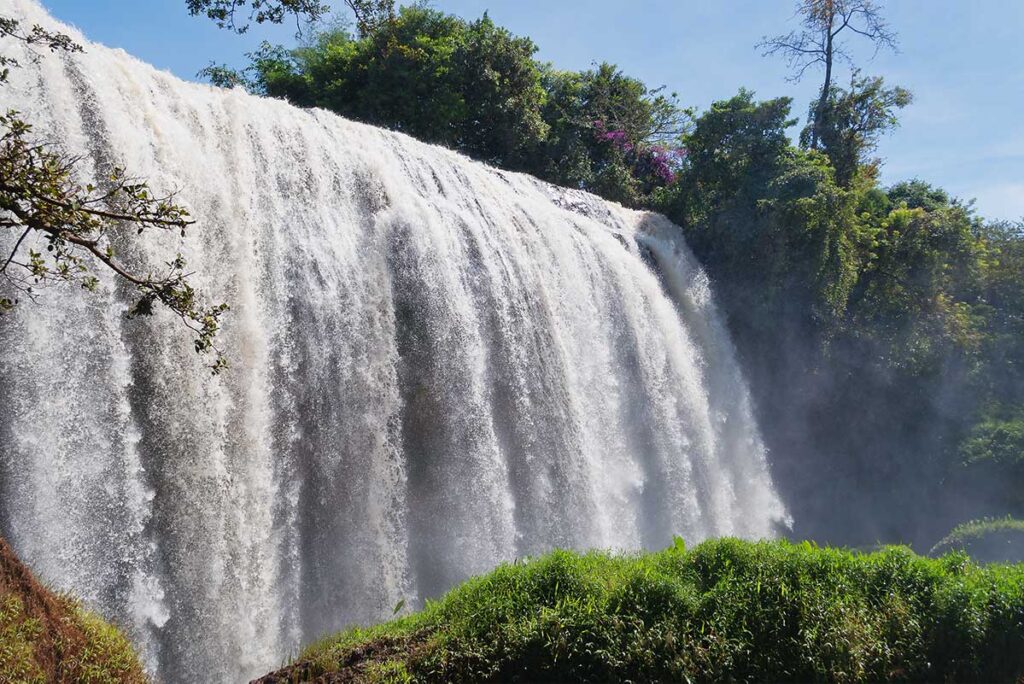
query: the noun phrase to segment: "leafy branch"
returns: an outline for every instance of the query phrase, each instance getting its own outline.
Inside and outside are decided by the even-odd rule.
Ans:
[[[287,15],[293,14],[297,21],[304,16],[310,21],[315,21],[322,17],[331,8],[317,0],[187,0],[187,8],[192,16],[202,14],[214,21],[221,28],[225,28],[240,34],[246,33],[253,21],[258,24],[269,23],[281,24]]]
[[[93,270],[97,261],[136,288],[139,296],[128,311],[129,317],[151,315],[157,302],[169,308],[195,336],[194,347],[197,353],[214,353],[213,372],[218,373],[227,366],[226,358],[214,342],[226,304],[204,305],[198,293],[190,284],[185,261],[179,253],[158,272],[138,272],[118,258],[113,242],[121,235],[140,235],[148,229],[179,232],[182,237],[194,222],[186,209],[175,202],[174,194],[155,196],[146,182],[129,177],[123,168],[115,168],[104,181],[102,190],[91,183],[84,186],[75,181],[81,157],[67,155],[54,146],[34,139],[31,126],[14,109],[0,115],[0,228],[18,235],[8,256],[0,255],[0,279],[14,291],[34,299],[37,288],[57,282],[75,283],[92,292],[100,282]],[[0,37],[12,37],[31,47],[38,44],[55,51],[81,52],[81,47],[64,34],[49,32],[37,25],[27,32],[22,32],[18,21],[0,16]],[[10,68],[20,66],[15,58],[0,55],[0,84],[6,83]],[[45,241],[45,250],[22,249],[31,233]],[[18,299],[0,295],[0,315],[15,309]]]
[[[257,24],[270,23],[281,24],[288,15],[293,15],[301,34],[301,20],[314,24],[332,9],[318,0],[186,0],[188,11],[194,16],[201,14],[212,20],[221,28],[225,28],[240,34],[246,33],[253,22]],[[367,36],[395,18],[395,0],[343,0],[352,13],[360,36]]]
[[[38,45],[47,48],[51,51],[82,52],[82,47],[65,34],[51,32],[38,25],[34,25],[27,33],[22,31],[18,21],[8,17],[0,16],[0,38],[9,37],[19,41],[30,47]],[[0,85],[7,82],[11,69],[21,66],[17,59],[0,53]]]

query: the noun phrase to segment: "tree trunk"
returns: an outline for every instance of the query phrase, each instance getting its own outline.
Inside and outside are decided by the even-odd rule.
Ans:
[[[833,37],[832,26],[834,22],[834,15],[830,15],[828,24],[825,51],[825,74],[824,81],[816,108],[811,132],[810,149],[817,149],[821,135],[822,120],[828,100],[831,84],[833,60]]]

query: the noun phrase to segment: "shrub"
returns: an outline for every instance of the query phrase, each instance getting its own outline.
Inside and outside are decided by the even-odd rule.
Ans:
[[[290,669],[267,677],[265,681],[299,681],[337,671],[344,681],[687,681],[700,680],[829,681],[1012,681],[1024,674],[1024,566],[977,566],[963,552],[936,559],[919,557],[903,546],[865,553],[782,542],[748,542],[726,539],[706,542],[688,552],[681,543],[658,553],[629,555],[559,551],[521,563],[503,565],[485,576],[471,579],[419,613],[368,629],[353,629],[310,646]]]

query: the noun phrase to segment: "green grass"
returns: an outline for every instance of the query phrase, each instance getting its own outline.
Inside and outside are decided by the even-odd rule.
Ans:
[[[28,616],[21,601],[14,595],[0,596],[0,681],[21,682],[28,684],[44,684],[46,680],[45,672],[36,659],[35,644],[43,629],[39,621]]]
[[[686,551],[681,542],[659,553],[626,556],[558,551],[524,563],[503,565],[487,575],[468,581],[418,613],[374,627],[349,630],[309,646],[276,681],[300,681],[339,671],[346,680],[390,682],[423,681],[821,681],[1015,681],[1024,674],[1024,566],[975,566],[963,552],[936,559],[923,558],[900,546],[866,554],[784,542],[752,543],[723,538]]]
[[[98,616],[82,608],[78,602],[67,596],[53,595],[54,605],[59,608],[49,614],[50,622],[31,615],[21,597],[13,593],[0,594],[0,683],[43,684],[50,682],[73,682],[77,684],[106,684],[141,683],[146,680],[134,649],[121,632]]]
[[[97,615],[86,610],[71,596],[54,592],[45,587],[16,557],[10,548],[0,537],[0,684],[41,684],[54,682],[60,684],[144,684],[146,677],[135,650],[120,631]]]
[[[121,631],[98,615],[85,609],[76,601],[67,597],[61,597],[68,609],[68,621],[83,634],[74,663],[68,674],[70,680],[83,683],[102,684],[117,684],[136,681],[141,684],[146,681],[137,653],[132,645]]]

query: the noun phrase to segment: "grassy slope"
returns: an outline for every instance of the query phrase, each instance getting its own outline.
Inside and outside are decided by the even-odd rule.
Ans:
[[[143,670],[133,649],[121,633],[97,616],[86,611],[72,598],[48,591],[16,557],[4,540],[0,538],[0,683],[92,683],[97,684],[146,682]]]
[[[371,628],[349,630],[308,647],[292,665],[264,678],[263,682],[317,681],[580,681],[835,680],[1019,681],[1024,674],[1024,565],[978,567],[961,553],[930,560],[898,547],[867,554],[778,542],[751,543],[728,539],[704,543],[688,552],[681,545],[654,554],[620,557],[597,553],[582,555],[559,551],[523,564],[505,565],[487,575],[468,581],[419,613]]]
[[[987,519],[971,521],[958,526],[932,548],[931,555],[945,554],[958,549],[967,553],[973,558],[985,562],[1024,562],[1024,521],[1008,517],[1000,519]]]

